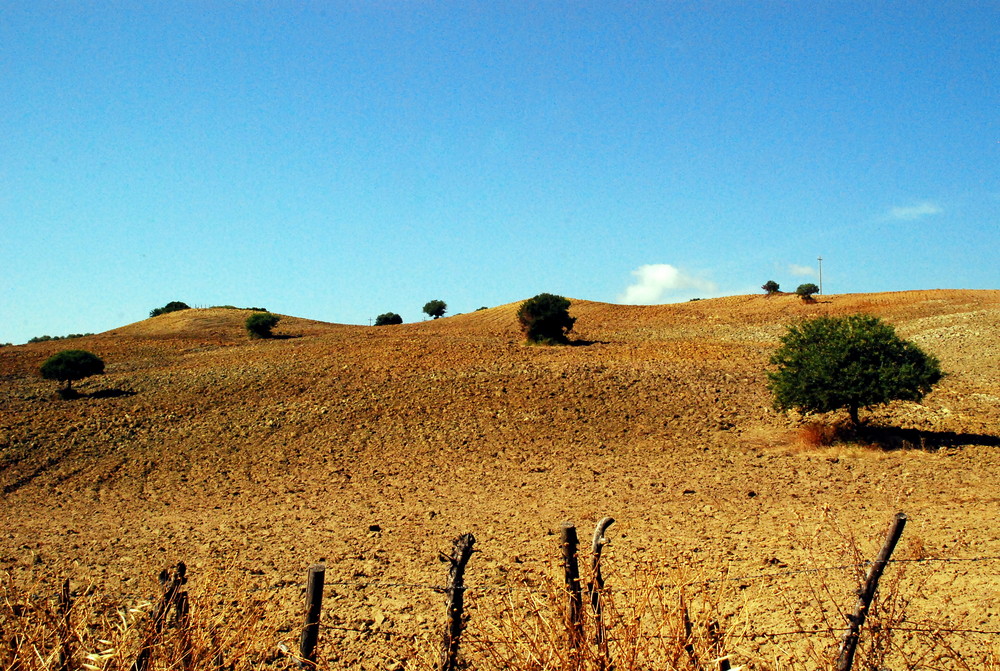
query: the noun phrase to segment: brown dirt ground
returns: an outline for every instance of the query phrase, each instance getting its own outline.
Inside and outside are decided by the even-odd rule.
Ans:
[[[0,568],[25,585],[52,575],[69,575],[78,591],[89,585],[122,597],[154,594],[151,578],[162,568],[184,559],[193,573],[272,595],[279,625],[274,640],[294,640],[302,581],[308,564],[325,558],[328,582],[441,584],[447,568],[437,560],[458,533],[473,532],[477,539],[468,584],[499,587],[529,576],[556,576],[559,524],[577,522],[583,538],[604,514],[615,517],[607,561],[612,583],[681,565],[749,575],[844,564],[844,538],[858,537],[867,556],[873,555],[893,513],[908,512],[907,551],[924,557],[1000,557],[1000,376],[1000,291],[935,291],[822,296],[812,305],[792,296],[741,296],[642,308],[573,300],[576,347],[527,347],[515,327],[515,304],[416,324],[370,328],[283,317],[274,340],[251,341],[241,328],[246,312],[225,309],[185,310],[72,341],[0,348],[0,488]],[[765,385],[766,362],[787,323],[805,316],[859,312],[878,314],[941,361],[949,376],[921,404],[897,403],[871,413],[872,421],[927,432],[967,434],[955,445],[937,449],[810,446],[801,440],[802,418],[774,413]],[[422,588],[332,586],[328,609],[327,660],[336,667],[392,668],[407,636],[436,638],[444,605],[440,594]],[[1000,631],[1000,562],[939,563],[925,578],[931,596],[925,605],[966,626]],[[38,378],[37,367],[48,355],[71,346],[96,352],[107,364],[106,374],[77,384],[85,397],[70,402],[53,399],[54,383]],[[816,573],[769,579],[755,596],[760,630],[788,630],[796,610],[809,619],[807,586]],[[851,575],[830,577],[845,607],[851,603]],[[766,644],[744,644],[747,656],[766,648]]]

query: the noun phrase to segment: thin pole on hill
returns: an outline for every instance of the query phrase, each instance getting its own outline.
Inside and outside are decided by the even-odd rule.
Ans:
[[[849,627],[842,640],[836,668],[837,671],[850,671],[853,664],[856,648],[859,642],[861,630],[868,614],[870,605],[875,595],[880,578],[903,531],[907,518],[906,514],[901,512],[896,514],[883,546],[877,557],[868,570],[865,582],[859,593],[854,614],[846,616],[850,623]]]
[[[454,541],[452,555],[444,557],[450,564],[449,585],[446,589],[448,621],[443,639],[439,671],[454,671],[458,666],[458,654],[461,635],[465,626],[464,609],[464,573],[472,553],[475,540],[474,534],[468,533],[459,537]]]
[[[325,564],[313,564],[309,569],[306,596],[306,614],[300,641],[300,666],[304,668],[315,668],[323,593],[325,578]]]
[[[575,526],[569,523],[564,523],[561,530],[561,534],[565,582],[568,594],[568,606],[566,614],[566,622],[571,659],[574,669],[578,662],[584,641],[582,602],[582,594],[578,562],[578,536]]]

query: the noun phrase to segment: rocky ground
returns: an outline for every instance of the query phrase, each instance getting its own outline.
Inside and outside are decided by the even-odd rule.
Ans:
[[[323,654],[332,667],[392,668],[413,640],[437,639],[444,607],[441,594],[416,585],[441,585],[448,569],[437,558],[461,532],[477,538],[467,583],[480,588],[542,583],[558,576],[558,530],[565,520],[578,524],[585,539],[601,516],[613,516],[607,560],[610,584],[627,585],[678,567],[752,578],[754,625],[761,631],[788,631],[800,619],[822,621],[810,590],[817,576],[793,571],[850,563],[847,539],[857,538],[865,556],[873,556],[895,511],[909,514],[904,543],[908,558],[1000,558],[1000,376],[1000,291],[925,291],[822,297],[810,305],[793,296],[743,296],[642,308],[573,301],[577,328],[574,347],[526,346],[515,325],[516,304],[417,324],[386,327],[345,326],[284,317],[273,340],[249,341],[242,328],[244,311],[183,310],[71,342],[104,358],[107,374],[77,384],[85,396],[69,402],[54,398],[54,384],[37,377],[38,364],[68,343],[48,342],[0,349],[0,477],[4,509],[0,524],[0,567],[22,586],[68,574],[77,592],[91,587],[123,598],[155,595],[155,573],[181,559],[189,564],[193,583],[221,583],[231,600],[266,598],[275,640],[295,641],[305,570],[321,558],[327,564],[328,602]],[[902,436],[883,449],[851,445],[818,447],[803,440],[803,418],[774,413],[765,385],[767,360],[786,324],[807,315],[876,313],[941,361],[949,376],[921,404],[897,403],[872,413],[872,423],[921,431],[926,449]],[[1000,631],[1000,561],[914,563],[915,607],[935,612],[969,628]],[[827,580],[844,608],[852,604],[850,571],[831,571]],[[743,638],[736,656],[776,655],[781,642]],[[469,593],[486,617],[491,592]]]

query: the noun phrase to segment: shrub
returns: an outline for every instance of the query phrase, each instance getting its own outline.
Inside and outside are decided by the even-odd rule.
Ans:
[[[563,297],[546,293],[542,293],[522,303],[517,312],[517,317],[523,331],[529,341],[537,343],[552,344],[564,344],[568,342],[567,334],[572,330],[575,323],[575,318],[569,316],[568,310],[571,304],[569,300]]]
[[[780,410],[796,409],[803,412],[825,412],[846,408],[854,426],[860,425],[858,410],[894,400],[920,401],[943,376],[936,358],[925,353],[913,343],[900,339],[891,326],[870,315],[857,314],[844,317],[821,317],[790,326],[781,340],[782,345],[769,360],[777,369],[768,372],[769,387],[774,396],[774,406]]]
[[[441,300],[432,300],[425,304],[422,311],[432,318],[437,319],[443,316],[447,309],[447,304]]]
[[[779,293],[780,289],[780,285],[776,282],[772,280],[769,280],[760,287],[765,291],[768,296],[773,295]]]
[[[813,283],[806,283],[798,286],[795,293],[804,301],[813,301],[813,294],[819,293],[819,287]]]
[[[63,336],[53,336],[45,335],[31,338],[28,342],[28,344],[62,340],[78,338],[93,335],[93,333],[76,333]]]
[[[279,316],[266,312],[255,312],[246,319],[245,324],[247,330],[251,338],[268,338],[272,337],[272,329],[277,325],[280,320]]]
[[[171,312],[183,310],[191,308],[186,303],[179,301],[172,301],[160,308],[153,309],[150,313],[150,317],[154,317]]]
[[[43,378],[65,382],[64,395],[72,391],[72,381],[82,379],[94,375],[102,374],[104,370],[104,362],[94,354],[83,350],[64,350],[53,355],[44,361],[39,369]]]
[[[375,321],[375,326],[394,325],[403,324],[402,316],[392,312],[388,312],[379,315]]]

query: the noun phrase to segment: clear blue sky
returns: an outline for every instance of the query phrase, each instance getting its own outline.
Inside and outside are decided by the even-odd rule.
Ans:
[[[54,2],[35,0],[0,5],[0,342],[21,343],[33,336],[105,330],[138,320],[173,299],[197,306],[236,304],[333,322],[361,324],[387,310],[417,322],[424,302],[440,298],[453,314],[520,300],[544,291],[596,301],[654,303],[754,292],[769,278],[789,289],[817,279],[817,257],[822,256],[824,291],[838,293],[937,288],[1000,289],[1000,5],[996,2],[493,2],[410,0],[356,1]]]

